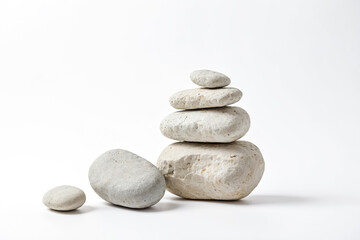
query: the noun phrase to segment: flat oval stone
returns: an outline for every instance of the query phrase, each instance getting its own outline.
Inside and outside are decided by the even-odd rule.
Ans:
[[[196,84],[203,87],[210,88],[219,88],[224,87],[230,84],[231,81],[230,78],[225,75],[221,73],[209,70],[195,70],[197,71],[193,71],[190,75],[190,79]]]
[[[158,167],[164,175],[166,180],[167,190],[181,197],[190,199],[223,200],[235,200],[243,198],[250,194],[260,181],[264,171],[264,161],[261,152],[254,144],[244,141],[237,141],[229,144],[209,144],[180,142],[172,144],[165,148],[160,155],[157,164]]]
[[[74,210],[80,207],[85,203],[86,199],[85,193],[80,189],[72,186],[66,185],[62,185],[64,186],[59,186],[52,189],[47,192],[43,197],[43,201],[44,205],[51,209],[59,211],[67,211]]]
[[[174,112],[166,117],[160,124],[160,129],[163,135],[171,139],[182,141],[195,142],[216,142],[223,143],[235,141],[246,134],[250,127],[250,119],[248,113],[240,107],[221,107],[220,108],[216,108],[196,110],[190,110]]]
[[[153,205],[160,201],[165,192],[165,182],[164,178],[158,169],[153,164],[141,157],[128,151],[119,149],[115,149],[106,152],[97,158],[90,167],[88,175],[90,183],[95,192],[103,199],[113,204],[131,208],[145,208]]]
[[[220,107],[232,104],[237,102],[242,98],[242,93],[239,89],[235,88],[231,88],[209,89],[201,88],[199,89],[190,89],[181,91],[174,94],[170,97],[170,102],[171,106],[177,109],[196,109],[207,108]]]

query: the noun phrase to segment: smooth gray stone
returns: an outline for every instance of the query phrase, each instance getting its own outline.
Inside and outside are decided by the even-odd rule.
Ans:
[[[221,73],[209,70],[195,70],[197,71],[193,71],[190,75],[190,79],[196,84],[203,87],[210,88],[219,88],[224,87],[229,85],[231,81],[230,78],[225,75]]]
[[[153,164],[141,157],[128,151],[119,149],[115,149],[106,152],[97,158],[90,167],[88,175],[90,183],[95,192],[103,199],[113,204],[131,208],[144,208],[152,206],[161,200],[165,192],[165,182],[164,178],[158,169]]]
[[[225,88],[213,89],[200,88],[196,89],[190,89],[181,91],[174,94],[170,97],[170,102],[171,106],[177,109],[194,109],[209,108],[226,106],[237,102],[241,99],[242,93],[239,89],[235,88]]]
[[[181,197],[191,199],[236,200],[247,196],[258,184],[264,172],[264,161],[260,151],[254,144],[244,141],[237,141],[229,144],[190,143],[184,142],[171,144],[162,151],[157,162],[157,166],[165,176],[168,191]]]
[[[188,110],[175,112],[164,118],[160,125],[160,129],[163,135],[171,139],[182,141],[195,142],[209,142],[226,143],[235,141],[244,136],[250,128],[250,118],[247,112],[241,108],[237,107],[220,107],[218,108],[213,108],[197,110]]]
[[[43,197],[43,201],[44,205],[51,209],[59,211],[67,211],[74,210],[80,207],[85,203],[86,199],[85,193],[80,189],[72,186],[66,185],[62,185],[64,186],[59,186],[52,189],[47,192]]]

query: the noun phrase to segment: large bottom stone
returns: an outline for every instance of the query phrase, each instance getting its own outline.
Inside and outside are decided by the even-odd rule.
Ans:
[[[163,174],[165,178],[168,191],[184,198],[195,199],[234,200],[243,198],[250,194],[258,184],[264,172],[264,161],[261,152],[254,144],[244,141],[237,141],[232,143],[215,144],[207,143],[195,143],[179,142],[170,145],[163,150],[158,159],[157,166]]]

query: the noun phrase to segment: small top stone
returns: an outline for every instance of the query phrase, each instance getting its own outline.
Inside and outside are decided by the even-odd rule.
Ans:
[[[224,87],[230,84],[231,81],[230,78],[225,75],[221,73],[209,70],[195,70],[197,71],[193,71],[190,75],[190,79],[196,84],[203,87],[208,88],[219,88]]]
[[[54,188],[48,191],[43,197],[43,201],[44,205],[53,210],[62,211],[67,211],[74,210],[80,207],[85,203],[86,199],[85,193],[80,189],[72,186],[67,185],[63,185]]]

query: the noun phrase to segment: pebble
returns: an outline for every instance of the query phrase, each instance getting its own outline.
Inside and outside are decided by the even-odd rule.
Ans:
[[[264,161],[261,152],[254,144],[244,141],[237,141],[229,144],[210,144],[178,142],[170,145],[162,151],[157,162],[158,167],[164,175],[166,180],[167,190],[181,197],[191,199],[218,200],[236,200],[248,196],[258,184],[264,172]]]
[[[225,75],[221,73],[209,70],[195,70],[197,71],[193,71],[190,75],[190,79],[196,84],[203,87],[210,88],[219,88],[224,87],[230,84],[231,81],[230,78]]]
[[[250,119],[248,113],[240,107],[220,107],[218,108],[213,108],[197,110],[190,110],[174,112],[163,119],[160,125],[160,129],[163,135],[171,139],[175,140],[193,142],[205,142],[226,143],[235,141],[245,135],[250,127]]]
[[[181,91],[174,94],[170,98],[170,102],[171,106],[177,109],[198,109],[205,108],[220,107],[232,104],[237,102],[242,98],[242,93],[239,89],[235,88],[230,88],[208,89],[201,88],[199,89],[190,89]]]
[[[80,189],[76,187],[67,185],[63,185],[54,188],[48,191],[43,197],[43,201],[44,205],[53,210],[62,211],[69,211],[74,210],[80,207],[85,203],[86,199],[85,193]]]
[[[157,168],[153,164],[141,157],[128,151],[119,149],[115,149],[106,152],[97,158],[90,167],[88,175],[90,183],[95,192],[103,199],[113,204],[131,208],[146,208],[158,203],[165,193],[165,181],[163,176]]]

